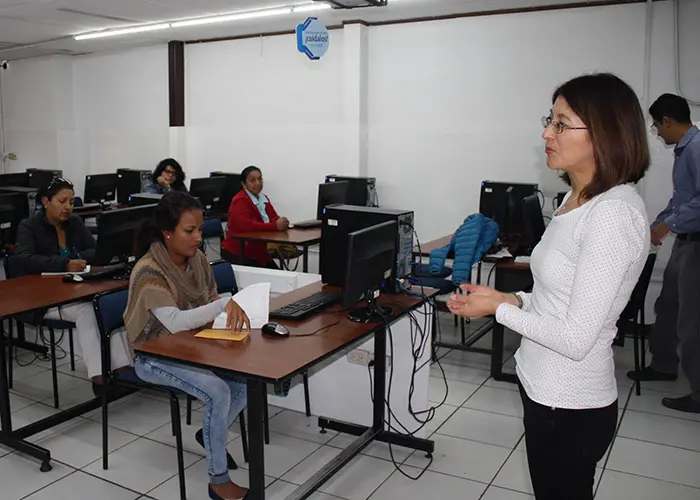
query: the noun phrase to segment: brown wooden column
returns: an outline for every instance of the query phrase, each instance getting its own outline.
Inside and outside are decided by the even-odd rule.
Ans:
[[[171,41],[168,43],[169,81],[169,103],[170,127],[180,127],[185,125],[185,73],[184,50],[184,43],[181,41]]]

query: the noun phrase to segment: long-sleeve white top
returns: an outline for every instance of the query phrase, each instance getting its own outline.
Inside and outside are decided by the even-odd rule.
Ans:
[[[618,398],[611,343],[616,334],[616,322],[627,303],[639,277],[649,252],[650,240],[649,225],[643,200],[631,185],[622,185],[613,188],[569,212],[554,216],[539,244],[534,249],[530,261],[534,282],[532,294],[520,293],[523,303],[522,309],[509,304],[499,305],[496,315],[497,322],[523,335],[522,342],[515,356],[517,374],[528,396],[540,404],[558,408],[577,409],[600,408],[611,404]]]

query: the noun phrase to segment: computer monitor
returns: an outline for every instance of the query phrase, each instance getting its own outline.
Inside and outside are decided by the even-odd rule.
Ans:
[[[522,199],[538,191],[538,184],[483,181],[481,187],[479,212],[499,224],[499,236],[503,239],[509,240],[523,234],[525,229],[522,213]]]
[[[0,236],[1,246],[4,247],[15,243],[17,231],[20,222],[29,216],[29,212],[26,195],[18,192],[0,192]]]
[[[378,206],[376,198],[376,178],[372,177],[362,177],[342,176],[334,175],[327,175],[325,179],[325,183],[344,182],[349,182],[348,197],[347,205],[364,206]]]
[[[211,213],[217,208],[222,196],[228,180],[225,176],[215,176],[206,178],[195,178],[191,179],[189,192],[193,197],[198,198],[205,211]]]
[[[84,203],[98,203],[102,204],[116,200],[116,194],[118,179],[117,173],[106,173],[104,174],[99,174],[87,175],[85,178]]]
[[[27,172],[22,172],[20,173],[10,173],[0,174],[0,186],[29,187],[29,177]]]
[[[120,262],[129,263],[135,256],[134,247],[137,234],[143,222],[152,216],[156,205],[145,205],[134,207],[105,211],[97,219],[97,239],[95,263],[99,265],[106,265],[116,259]]]
[[[223,213],[227,213],[231,203],[232,198],[242,189],[240,173],[234,173],[218,171],[210,172],[210,177],[226,177],[226,182],[218,207],[216,211]]]
[[[63,176],[62,170],[54,170],[32,169],[27,169],[28,178],[28,187],[43,189],[49,186],[54,178]]]
[[[122,205],[126,205],[129,204],[129,195],[136,194],[143,192],[143,187],[146,182],[152,175],[151,171],[124,168],[120,169],[117,169],[117,202]]]
[[[540,241],[546,229],[538,194],[536,193],[522,199],[522,213],[526,230],[527,242],[529,246],[528,255]]]
[[[376,299],[379,295],[380,290],[387,287],[392,277],[397,255],[396,236],[398,227],[396,221],[389,221],[369,227],[348,234],[347,262],[342,301],[343,307],[348,308],[352,307],[363,298],[368,302],[367,306],[354,309],[350,312],[348,317],[353,321],[360,322],[381,321],[391,313],[390,309],[382,308],[376,304]]]
[[[317,220],[322,220],[327,206],[337,204],[348,204],[350,182],[344,181],[341,182],[337,182],[320,184],[318,190],[317,215]]]

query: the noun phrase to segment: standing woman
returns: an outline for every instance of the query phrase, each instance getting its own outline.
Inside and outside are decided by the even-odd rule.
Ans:
[[[182,167],[175,159],[169,158],[161,161],[157,166],[152,175],[151,182],[144,189],[144,193],[157,194],[165,194],[171,191],[189,192],[184,183],[186,176]]]
[[[240,256],[240,243],[229,236],[233,234],[244,232],[263,231],[286,231],[289,227],[289,220],[285,217],[280,217],[275,210],[269,199],[263,192],[263,179],[261,170],[254,166],[248,166],[241,174],[242,189],[232,199],[228,214],[228,222],[227,237],[222,243],[222,257],[231,262],[256,267],[278,268],[268,253],[266,243],[262,242],[246,241],[244,245],[244,255]]]
[[[562,172],[571,189],[531,256],[531,266],[534,282],[532,293],[505,294],[484,286],[462,285],[466,295],[453,296],[448,306],[453,313],[470,318],[494,315],[499,323],[521,334],[523,338],[515,357],[524,411],[525,434],[530,475],[537,500],[589,500],[593,498],[595,467],[611,443],[617,423],[617,389],[611,344],[616,334],[616,321],[627,303],[649,253],[650,233],[644,202],[631,184],[643,178],[649,164],[649,154],[643,113],[635,93],[625,82],[610,74],[593,74],[576,78],[563,84],[553,94],[553,106],[548,117],[543,118],[545,149],[548,167]]]

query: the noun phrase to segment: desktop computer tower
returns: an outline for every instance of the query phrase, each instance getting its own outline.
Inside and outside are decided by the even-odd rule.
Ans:
[[[7,187],[0,187],[0,192],[20,193],[26,196],[27,201],[28,213],[30,217],[37,209],[41,208],[41,201],[38,194],[39,190],[38,188],[26,187],[21,187],[9,186]]]
[[[492,181],[483,181],[481,185],[479,212],[485,216],[495,221],[499,226],[499,236],[507,238],[523,234],[526,231],[522,208],[522,199],[538,192],[538,185],[529,183],[496,182]]]
[[[30,168],[26,170],[28,177],[28,186],[32,188],[44,189],[47,188],[54,178],[63,176],[63,170],[54,170]]]
[[[326,212],[324,216],[322,230],[320,260],[320,269],[323,283],[338,286],[344,286],[348,258],[347,254],[348,234],[368,227],[390,221],[397,221],[397,264],[388,283],[389,292],[396,293],[399,289],[397,280],[406,276],[410,273],[413,245],[414,211],[345,205],[334,205],[326,208]]]
[[[141,170],[126,168],[121,168],[116,171],[118,177],[117,184],[117,201],[119,204],[126,205],[129,203],[129,195],[142,193],[146,187],[151,181],[152,172],[148,170]]]
[[[326,175],[325,183],[336,182],[341,182],[345,181],[349,183],[348,190],[348,205],[377,207],[378,205],[376,190],[376,178],[372,177],[354,177],[334,175]]]

